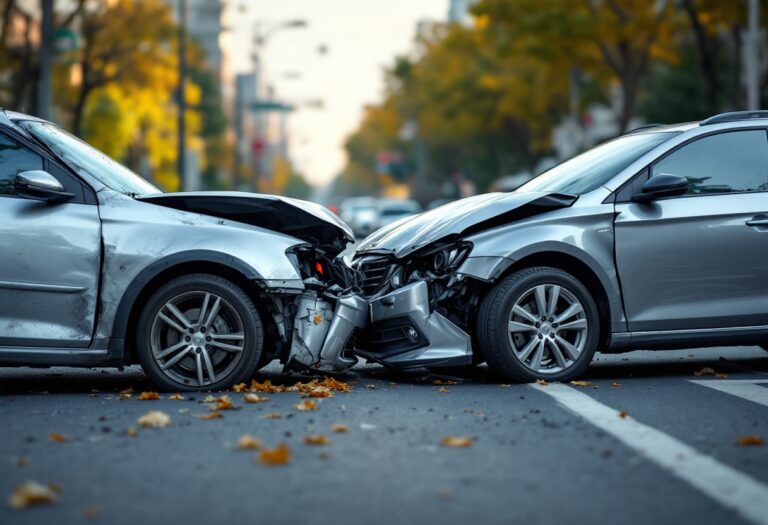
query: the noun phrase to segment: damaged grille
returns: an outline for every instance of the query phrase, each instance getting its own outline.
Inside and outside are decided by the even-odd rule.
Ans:
[[[363,276],[361,286],[364,295],[369,296],[373,295],[382,289],[385,285],[393,267],[391,260],[385,257],[378,257],[374,258],[365,258],[361,260],[357,267]]]

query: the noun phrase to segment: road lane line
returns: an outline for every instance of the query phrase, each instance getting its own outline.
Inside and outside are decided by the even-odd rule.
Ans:
[[[753,379],[737,380],[724,380],[713,379],[709,380],[687,380],[693,383],[710,388],[763,405],[768,407],[768,386],[759,386],[759,384],[764,384],[768,385],[768,380],[757,380]]]
[[[531,387],[555,399],[560,405],[611,435],[646,458],[692,486],[723,506],[732,510],[748,521],[757,524],[768,525],[768,486],[700,452],[671,436],[629,417],[621,418],[618,411],[595,400],[589,396],[571,387],[556,383],[545,386],[534,383]]]

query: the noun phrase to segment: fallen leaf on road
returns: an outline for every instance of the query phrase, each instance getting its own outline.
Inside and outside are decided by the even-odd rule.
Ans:
[[[351,391],[351,386],[345,382],[329,376],[327,376],[318,384],[335,391],[347,393]]]
[[[135,437],[138,436],[138,431],[134,428],[129,428],[126,430],[126,434],[131,437]]]
[[[463,437],[449,437],[442,438],[441,445],[447,447],[459,448],[463,448],[471,446],[474,440],[473,438]]]
[[[536,380],[536,384],[543,386],[548,386],[549,384],[546,380],[538,379]]]
[[[314,401],[305,399],[292,406],[293,408],[299,411],[312,411],[317,409],[317,403]]]
[[[570,384],[577,387],[590,387],[595,385],[591,382],[587,381],[581,381],[575,380],[577,381],[570,381]]]
[[[715,376],[718,379],[724,379],[728,378],[729,374],[725,373],[716,373]]]
[[[705,367],[695,372],[694,373],[695,376],[706,376],[715,375],[715,370],[709,367]]]
[[[765,443],[763,438],[759,436],[755,435],[748,435],[742,437],[737,440],[737,444],[740,446],[763,446]]]
[[[143,392],[139,395],[137,399],[141,401],[152,400],[158,400],[160,397],[158,393],[156,392],[150,391],[146,391],[148,392]]]
[[[53,442],[61,442],[59,443],[67,442],[69,441],[67,437],[62,434],[58,432],[51,432],[53,433],[49,434],[48,439]]]
[[[291,450],[285,443],[281,443],[275,449],[262,449],[257,458],[262,464],[269,465],[280,465],[289,463],[291,459]]]
[[[184,400],[184,398],[181,394],[177,393],[169,396],[168,399],[173,401]]]
[[[254,392],[276,393],[285,391],[285,387],[271,384],[273,383],[268,379],[261,383],[254,379],[251,382],[249,391]]]
[[[338,433],[344,433],[348,432],[351,428],[347,425],[343,424],[336,423],[338,424],[333,424],[331,427],[331,432]]]
[[[171,417],[162,411],[152,410],[137,419],[137,424],[142,427],[153,428],[163,428],[167,426],[171,423]]]
[[[198,415],[197,417],[202,420],[206,420],[223,419],[223,415],[219,412],[217,411],[213,411],[207,414]]]
[[[217,397],[213,395],[208,395],[201,401],[199,402],[204,404],[209,403],[214,403],[217,401]]]
[[[11,508],[17,510],[24,509],[32,506],[50,504],[54,503],[58,500],[58,496],[55,490],[50,486],[33,481],[27,481],[17,486],[9,498],[8,503]]]
[[[438,392],[443,393],[447,393],[451,392],[451,389],[447,387],[443,386],[438,389]]]
[[[272,413],[268,413],[261,416],[261,418],[268,419],[280,419],[282,418],[281,414],[273,412]]]
[[[432,380],[432,384],[437,385],[455,385],[459,383],[457,381],[437,379],[433,381]]]
[[[327,436],[319,434],[314,435],[309,435],[304,438],[304,443],[308,445],[326,445],[330,444],[330,440]]]
[[[236,392],[237,393],[241,393],[246,391],[248,387],[245,383],[241,383],[237,384],[232,387],[232,391]]]
[[[17,466],[22,467],[28,465],[29,461],[30,460],[26,457],[22,456],[16,458],[16,464]]]
[[[127,395],[129,396],[133,394],[134,392],[133,388],[131,387],[129,387],[125,389],[120,391],[119,394],[122,395]]]
[[[513,385],[509,384],[499,384],[498,386],[501,388],[509,388]]]
[[[237,446],[238,449],[247,450],[260,450],[263,446],[260,440],[251,435],[244,435],[239,438]]]
[[[368,384],[364,386],[366,387],[364,388],[371,389],[375,389],[378,387],[374,384]]]
[[[90,505],[83,509],[83,516],[87,519],[95,519],[101,516],[101,511],[100,507],[94,505]]]
[[[615,382],[610,385],[614,388],[618,388],[622,387],[622,384],[617,382]]]
[[[244,402],[249,403],[258,403],[265,402],[269,400],[269,398],[265,396],[260,396],[255,393],[246,393],[243,397]]]
[[[618,413],[618,417],[623,419],[627,418],[629,414],[625,411],[621,411]]]
[[[208,404],[209,408],[213,411],[231,410],[236,408],[231,399],[228,395],[223,395],[217,398],[214,398],[213,402]]]
[[[300,394],[303,396],[307,396],[313,398],[328,398],[333,397],[332,391],[328,388],[324,386],[318,385],[308,392]]]

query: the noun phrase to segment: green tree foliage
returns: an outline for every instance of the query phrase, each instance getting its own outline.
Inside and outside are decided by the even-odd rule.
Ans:
[[[741,107],[740,41],[746,18],[746,0],[723,2],[716,0],[479,0],[473,8],[473,26],[438,24],[420,31],[412,55],[399,58],[387,72],[384,102],[367,109],[358,129],[346,142],[349,163],[339,179],[339,186],[372,193],[390,181],[375,174],[376,159],[380,151],[399,150],[405,154],[411,181],[420,167],[425,171],[432,190],[430,197],[439,197],[438,187],[459,171],[476,182],[481,191],[497,178],[521,169],[532,170],[542,157],[551,155],[552,128],[569,116],[579,117],[589,105],[598,102],[615,109],[618,134],[626,130],[634,117],[663,122],[698,119],[725,109]],[[407,124],[417,133],[409,138],[403,132]],[[427,159],[418,160],[419,144]]]

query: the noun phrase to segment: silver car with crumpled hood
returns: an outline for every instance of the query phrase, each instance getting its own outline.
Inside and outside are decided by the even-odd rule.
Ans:
[[[606,143],[549,170],[512,193],[492,193],[458,201],[373,232],[357,249],[352,265],[363,273],[362,288],[371,305],[371,323],[360,354],[389,366],[405,368],[466,366],[484,361],[505,378],[521,381],[574,379],[586,369],[597,350],[602,352],[731,344],[765,344],[768,340],[768,171],[768,111],[725,113],[698,123],[644,127]]]
[[[0,361],[0,365],[120,366],[139,362],[156,385],[167,390],[216,390],[249,379],[255,370],[276,358],[288,369],[341,371],[357,362],[347,345],[354,330],[366,324],[367,304],[357,293],[357,275],[336,257],[354,237],[349,227],[323,206],[276,196],[229,192],[163,193],[146,181],[53,124],[29,116],[0,110]]]

